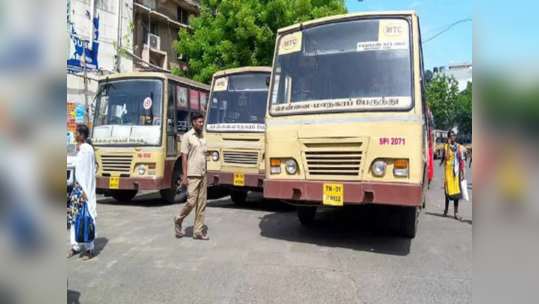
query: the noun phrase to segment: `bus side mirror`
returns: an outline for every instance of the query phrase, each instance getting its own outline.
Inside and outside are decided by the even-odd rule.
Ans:
[[[427,70],[424,75],[425,79],[425,80],[428,84],[429,81],[430,83],[433,78],[433,73],[429,70]]]

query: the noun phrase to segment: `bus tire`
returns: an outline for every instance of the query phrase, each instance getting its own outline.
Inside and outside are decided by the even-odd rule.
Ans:
[[[132,200],[138,194],[138,190],[114,190],[110,192],[112,197],[116,200],[120,202],[128,202]]]
[[[248,192],[249,191],[232,189],[230,192],[231,199],[235,205],[240,206],[242,206],[246,205],[248,194]]]
[[[297,215],[300,222],[303,226],[308,226],[312,225],[315,221],[317,211],[317,207],[297,207]]]
[[[415,238],[417,234],[419,218],[419,207],[404,207],[401,213],[401,233],[403,237],[411,239]]]
[[[187,196],[185,192],[182,187],[182,175],[181,171],[175,171],[173,174],[172,180],[171,182],[172,188],[168,189],[164,189],[160,190],[160,194],[163,200],[170,204],[181,204],[186,202]]]

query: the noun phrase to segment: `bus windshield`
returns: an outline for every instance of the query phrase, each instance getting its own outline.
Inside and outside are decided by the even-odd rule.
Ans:
[[[207,131],[222,132],[248,132],[263,133],[265,130],[265,120],[268,91],[267,80],[271,73],[245,73],[217,78],[214,82],[214,86],[210,100],[210,104],[207,125]]]
[[[275,62],[270,111],[270,115],[286,115],[308,113],[320,113],[354,111],[407,110],[412,109],[412,65],[410,41],[410,25],[405,19],[368,19],[330,23],[309,28],[282,36],[278,42],[278,54]]]
[[[105,81],[99,84],[96,106],[93,139],[95,145],[145,145],[158,146],[161,142],[162,108],[163,92],[163,81],[158,79],[138,79],[128,79]]]

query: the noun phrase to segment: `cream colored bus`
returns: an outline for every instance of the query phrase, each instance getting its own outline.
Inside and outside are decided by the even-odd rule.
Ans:
[[[417,232],[419,213],[424,204],[426,188],[428,184],[428,124],[425,94],[425,77],[419,20],[415,12],[375,12],[335,16],[295,25],[279,30],[278,34],[266,121],[266,177],[264,192],[265,198],[282,200],[297,206],[298,218],[303,225],[313,223],[318,207],[341,207],[348,205],[375,204],[389,206],[388,211],[397,210],[401,216],[401,229],[404,236],[414,238]]]
[[[96,157],[99,167],[97,175],[97,189],[109,194],[118,201],[126,202],[134,198],[139,191],[148,191],[159,190],[163,199],[169,203],[180,202],[186,198],[181,195],[181,138],[191,127],[190,116],[191,112],[206,112],[209,86],[169,74],[146,72],[110,75],[100,79],[96,101],[96,108],[92,134],[92,138],[96,151]]]
[[[246,203],[248,191],[262,192],[265,175],[264,148],[265,134],[265,121],[267,109],[268,86],[271,73],[271,67],[246,67],[232,70],[220,71],[214,75],[205,129],[205,137],[207,142],[209,155],[208,170],[208,185],[228,188],[233,202],[238,205]]]

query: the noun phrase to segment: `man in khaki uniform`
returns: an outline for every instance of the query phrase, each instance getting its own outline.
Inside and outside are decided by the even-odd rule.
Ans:
[[[193,234],[194,240],[210,240],[203,232],[204,222],[204,218],[207,200],[207,163],[206,159],[207,147],[206,142],[203,136],[204,116],[199,113],[193,113],[191,117],[193,129],[186,133],[183,138],[181,147],[183,176],[182,183],[188,190],[188,196],[187,203],[175,219],[175,230],[177,239],[183,237],[182,228],[183,221],[195,207],[195,224]]]

